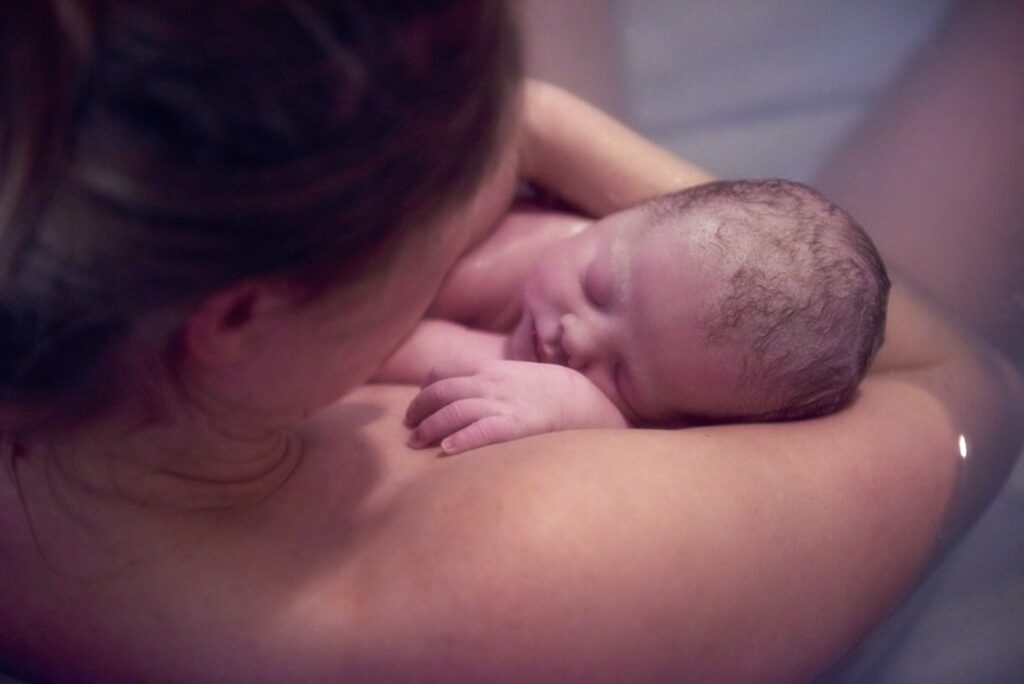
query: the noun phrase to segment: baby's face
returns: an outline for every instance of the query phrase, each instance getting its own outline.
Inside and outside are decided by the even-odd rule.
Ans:
[[[702,323],[706,302],[718,284],[716,262],[685,237],[686,230],[647,229],[644,211],[634,209],[605,218],[548,253],[529,278],[523,296],[523,315],[510,338],[509,351],[513,358],[568,365],[584,373],[635,424],[669,423],[691,414],[705,414],[720,402],[728,402],[735,384],[734,357],[706,346]]]

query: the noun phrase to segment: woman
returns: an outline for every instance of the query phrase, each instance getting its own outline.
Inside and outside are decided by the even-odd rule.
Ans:
[[[532,86],[514,107],[515,48],[502,5],[476,2],[262,2],[222,9],[212,2],[40,2],[22,1],[3,7],[2,213],[5,474],[0,491],[0,650],[3,668],[28,679],[82,681],[724,681],[805,679],[826,666],[882,616],[928,564],[939,534],[967,521],[991,493],[1018,445],[1012,373],[977,353],[922,303],[897,289],[891,305],[887,343],[854,405],[827,419],[792,424],[547,435],[447,459],[407,449],[401,417],[415,387],[358,387],[422,314],[450,264],[484,234],[508,203],[517,171],[597,216],[706,177],[557,90]]]

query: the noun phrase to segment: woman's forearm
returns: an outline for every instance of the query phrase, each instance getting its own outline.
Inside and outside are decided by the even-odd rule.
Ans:
[[[629,207],[659,195],[714,180],[712,173],[687,162],[649,141],[602,112],[556,86],[535,81],[527,83],[523,111],[522,166],[526,177],[591,216],[600,217]]]
[[[991,349],[979,338],[965,331],[958,331],[922,295],[915,293],[897,276],[889,300],[885,341],[869,372],[868,378],[906,378],[935,396],[947,409],[954,435],[949,451],[960,456],[956,495],[951,501],[944,543],[954,542],[959,532],[969,525],[1001,486],[1016,459],[1024,432],[1024,387],[1019,373],[1002,357]]]

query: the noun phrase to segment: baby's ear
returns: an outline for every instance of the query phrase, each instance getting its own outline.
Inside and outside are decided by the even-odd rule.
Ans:
[[[248,346],[258,339],[267,326],[279,324],[278,316],[293,307],[299,296],[295,285],[278,278],[268,279],[247,279],[211,294],[193,311],[183,326],[181,338],[184,356],[204,366],[213,367],[229,365],[239,360]]]

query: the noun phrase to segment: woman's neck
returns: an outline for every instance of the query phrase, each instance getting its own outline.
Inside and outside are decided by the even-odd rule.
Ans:
[[[295,421],[271,420],[267,416],[241,418],[228,411],[178,404],[173,414],[156,415],[133,408],[112,412],[88,423],[55,430],[24,444],[22,462],[40,462],[59,478],[62,485],[85,497],[116,505],[129,505],[178,511],[231,508],[261,501],[283,486],[302,458],[301,434],[291,429]]]

